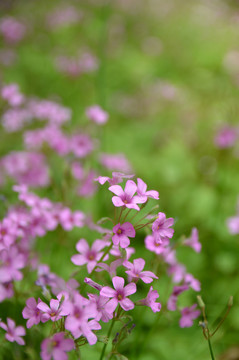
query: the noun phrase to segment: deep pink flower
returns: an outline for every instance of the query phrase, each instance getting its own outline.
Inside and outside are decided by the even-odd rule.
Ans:
[[[190,238],[184,240],[183,244],[193,248],[196,252],[200,252],[201,250],[201,243],[199,241],[198,231],[197,228],[194,227],[192,230]]]
[[[197,306],[197,304],[195,304],[190,307],[185,307],[185,308],[181,310],[181,318],[179,323],[181,328],[187,327],[191,327],[193,324],[193,320],[197,318],[200,314],[200,310],[195,310],[195,309]]]
[[[126,271],[125,271],[129,276],[129,281],[136,281],[139,279],[140,279],[145,283],[151,283],[153,280],[153,278],[158,279],[158,278],[153,272],[149,271],[142,271],[145,265],[145,260],[141,258],[140,258],[133,260],[133,265],[132,263],[128,261],[124,261],[123,266],[130,270]]]
[[[105,297],[112,298],[106,305],[105,308],[109,313],[113,313],[116,308],[118,304],[126,311],[132,310],[134,308],[134,304],[131,300],[126,297],[135,293],[137,289],[135,283],[131,283],[127,285],[124,288],[124,279],[121,277],[115,276],[112,280],[115,290],[107,286],[102,288],[101,292],[100,290],[100,295]]]
[[[175,219],[171,218],[166,219],[166,215],[164,213],[160,212],[158,214],[158,218],[156,219],[152,225],[152,230],[156,236],[158,236],[161,238],[172,238],[174,231],[172,228],[169,228],[174,224],[174,220]]]
[[[106,123],[108,119],[109,116],[107,112],[103,110],[100,106],[96,105],[95,105],[86,109],[86,116],[91,120],[97,124],[102,125]]]
[[[102,240],[97,240],[93,243],[91,249],[89,246],[86,240],[82,239],[77,243],[76,247],[77,251],[81,254],[74,255],[71,257],[71,261],[76,265],[80,266],[86,264],[87,264],[87,267],[88,273],[92,273],[91,272],[97,264],[98,260],[99,261],[103,254],[104,253],[100,251],[104,248],[110,244]]]
[[[145,199],[145,203],[148,199],[148,197],[159,200],[159,193],[157,191],[153,190],[147,191],[147,185],[142,179],[138,178],[137,179],[137,194],[141,197]]]
[[[36,301],[32,296],[31,298],[27,299],[26,303],[26,307],[23,309],[22,314],[24,319],[28,319],[27,324],[27,328],[29,328],[33,326],[33,325],[37,325],[42,319],[42,314],[43,314],[41,310],[37,308],[37,305],[42,301],[40,300],[42,299],[38,298],[38,304]]]
[[[3,322],[1,320],[0,325],[0,327],[4,329],[7,332],[5,336],[6,339],[11,342],[16,342],[20,345],[24,345],[25,343],[25,342],[22,338],[26,333],[25,329],[21,326],[16,326],[15,321],[9,318],[7,318],[7,325]]]
[[[74,342],[72,339],[66,339],[64,338],[65,334],[64,332],[60,332],[60,333],[53,334],[55,335],[50,339],[48,338],[44,340],[43,341],[41,345],[41,356],[43,360],[49,360],[53,357],[53,360],[65,360],[69,359],[65,352],[71,351],[75,347]]]
[[[119,244],[122,248],[125,248],[129,246],[130,245],[130,241],[128,237],[132,237],[134,238],[136,234],[135,230],[132,224],[128,222],[125,223],[121,225],[121,224],[114,225],[113,232],[116,235],[113,235],[112,240],[115,246]]]
[[[160,296],[159,295],[157,291],[158,290],[153,290],[153,287],[151,286],[146,298],[138,301],[137,303],[138,305],[142,305],[147,306],[151,308],[153,312],[159,312],[161,309],[161,304],[157,302],[156,303],[156,299]]]
[[[134,196],[137,190],[137,187],[133,180],[128,180],[126,183],[124,192],[120,185],[114,185],[108,188],[112,192],[118,196],[113,196],[112,201],[115,206],[118,207],[124,206],[130,209],[140,210],[139,206],[136,204],[140,203],[144,203],[145,201],[144,200],[146,199],[139,197],[141,196]]]

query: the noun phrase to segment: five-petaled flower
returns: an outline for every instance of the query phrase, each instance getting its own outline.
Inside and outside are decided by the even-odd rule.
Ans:
[[[124,279],[121,277],[115,276],[112,280],[115,290],[107,286],[102,288],[101,292],[100,290],[100,295],[105,297],[112,298],[105,306],[105,310],[110,313],[114,312],[118,304],[126,311],[132,310],[134,308],[134,304],[131,300],[126,297],[133,294],[136,292],[136,287],[135,283],[131,283],[127,284],[124,288]]]
[[[109,187],[109,190],[118,196],[113,196],[112,201],[115,207],[122,207],[120,206],[126,207],[130,209],[140,210],[139,206],[137,204],[145,202],[145,198],[140,196],[136,195],[135,194],[137,190],[137,186],[133,180],[128,180],[125,185],[125,189],[124,191],[120,185],[114,185]]]
[[[114,245],[118,245],[118,244],[123,248],[125,248],[129,246],[130,245],[130,241],[128,237],[135,237],[136,233],[134,228],[132,224],[128,222],[127,222],[123,224],[118,224],[115,226],[114,226],[113,230],[114,236],[113,234],[112,240]]]

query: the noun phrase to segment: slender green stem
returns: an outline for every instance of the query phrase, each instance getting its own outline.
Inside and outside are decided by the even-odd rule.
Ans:
[[[129,209],[126,213],[123,219],[122,218],[122,223],[124,223],[128,215],[132,209]]]
[[[211,335],[211,337],[214,335],[221,326],[223,322],[224,322],[230,311],[231,307],[228,307],[228,308],[224,316],[217,326],[216,328]]]
[[[209,336],[208,338],[208,343],[211,357],[212,360],[216,360],[215,359],[213,352],[211,343],[210,338]]]
[[[115,322],[115,318],[114,317],[111,323],[110,327],[107,334],[108,342]],[[103,359],[107,345],[107,343],[105,343],[102,350],[101,355],[99,360],[103,360]]]
[[[119,224],[120,222],[120,221],[124,208],[122,206],[120,213],[118,221]]]

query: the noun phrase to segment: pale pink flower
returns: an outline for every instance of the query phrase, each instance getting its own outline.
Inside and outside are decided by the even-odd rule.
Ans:
[[[122,173],[118,172],[112,172],[112,178],[105,176],[100,176],[94,180],[97,181],[102,185],[106,183],[108,181],[110,185],[116,185],[122,182],[124,178],[129,179],[134,177],[134,175],[126,175]]]
[[[118,171],[122,172],[127,173],[131,172],[131,167],[127,159],[126,159],[124,154],[113,154],[115,155],[103,153],[102,155],[101,153],[100,160],[101,164],[106,168],[111,171]]]
[[[94,147],[92,140],[88,135],[82,134],[78,134],[80,135],[76,135],[72,136],[70,143],[71,149],[75,156],[79,158],[84,158],[88,155],[93,151]]]
[[[8,84],[10,85],[6,85],[2,88],[1,93],[2,98],[8,102],[10,106],[18,106],[22,104],[24,100],[24,96],[20,93],[19,86],[16,84]]]
[[[201,250],[201,243],[199,241],[198,231],[197,228],[193,228],[191,234],[191,236],[187,239],[184,240],[183,244],[188,246],[192,248],[197,252],[200,252]]]
[[[27,328],[29,328],[33,326],[33,325],[37,325],[41,320],[42,322],[42,314],[43,314],[41,310],[37,308],[37,306],[41,301],[40,297],[39,299],[38,297],[38,304],[36,301],[32,296],[31,298],[27,299],[26,303],[26,307],[23,309],[22,314],[24,319],[28,319],[27,324]]]
[[[101,258],[103,254],[101,250],[105,247],[109,245],[110,244],[102,240],[97,240],[92,244],[91,249],[85,239],[82,239],[77,243],[76,247],[77,251],[81,254],[74,255],[71,257],[71,261],[76,265],[81,266],[85,264],[87,264],[87,270],[90,274],[97,264],[97,263]]]
[[[46,303],[42,302],[42,301],[38,303],[37,307],[42,313],[42,321],[44,322],[49,320],[50,318],[53,322],[57,321],[64,316],[68,315],[69,313],[61,304],[59,300],[55,299],[51,299],[50,302],[50,308]]]
[[[158,200],[159,199],[159,195],[158,191],[153,190],[147,191],[147,185],[142,179],[138,178],[137,179],[137,194],[141,197],[145,199],[145,203],[148,199],[148,197]]]
[[[159,312],[161,309],[161,304],[157,302],[156,303],[156,299],[160,296],[159,295],[157,291],[158,290],[153,290],[153,287],[151,286],[146,298],[138,301],[137,302],[136,304],[138,305],[142,305],[147,306],[151,308],[153,312]]]
[[[113,313],[108,312],[106,308],[106,305],[109,299],[109,298],[104,296],[93,294],[88,294],[89,299],[94,302],[95,302],[97,311],[97,314],[95,318],[96,321],[102,320],[103,322],[107,322],[112,319],[113,315]]]
[[[64,230],[69,231],[73,229],[75,227],[83,227],[84,223],[84,218],[85,218],[84,214],[80,211],[77,211],[73,212],[68,208],[63,208],[63,209],[59,211],[59,217],[61,225],[64,229]]]
[[[169,298],[167,305],[168,310],[172,311],[176,311],[177,307],[177,300],[179,295],[183,292],[189,289],[189,286],[187,285],[182,285],[180,286],[175,286],[171,295]]]
[[[48,338],[44,340],[43,341],[41,345],[41,358],[44,360],[49,360],[53,358],[53,360],[67,360],[68,356],[67,358],[66,352],[68,352],[75,348],[74,341],[71,339],[66,339],[64,338],[65,334],[64,332],[60,332],[55,334],[54,334],[52,338],[50,339]]]
[[[145,241],[145,246],[148,250],[153,252],[157,254],[157,255],[162,254],[163,254],[165,250],[169,243],[169,241],[167,237],[162,238],[162,237],[155,236],[155,234],[151,235],[146,236]]]
[[[200,310],[195,310],[197,306],[197,304],[195,304],[190,307],[185,307],[185,308],[181,310],[181,318],[179,323],[181,328],[187,327],[191,327],[193,324],[193,320],[197,318],[200,314]]]
[[[13,17],[8,17],[2,18],[0,24],[0,31],[4,37],[5,40],[10,43],[16,43],[20,41],[21,41],[25,34],[26,30],[26,29],[25,25]]]
[[[91,120],[96,123],[96,124],[101,125],[105,124],[107,121],[109,116],[107,112],[103,110],[100,106],[96,105],[89,107],[86,110],[86,116]]]
[[[142,271],[145,265],[145,260],[141,258],[140,258],[133,260],[133,265],[132,263],[128,261],[124,261],[123,266],[130,270],[124,271],[128,274],[129,278],[129,281],[137,281],[140,279],[145,283],[150,283],[153,281],[153,277],[154,279],[158,279],[158,278],[153,272],[149,271]]]
[[[220,129],[218,133],[215,138],[215,145],[220,148],[228,148],[233,146],[237,138],[237,134],[236,129],[227,125],[224,128]]]
[[[174,220],[175,219],[171,218],[166,219],[166,215],[164,213],[160,212],[158,214],[158,218],[153,222],[152,226],[152,230],[156,236],[158,236],[161,238],[172,238],[174,231],[171,227],[174,223]]]
[[[195,279],[192,274],[187,273],[184,278],[185,284],[189,286],[194,290],[196,291],[200,291],[201,289],[201,285],[199,281],[200,280]]]
[[[21,326],[16,326],[15,321],[9,318],[7,318],[7,326],[5,323],[1,321],[0,323],[0,327],[4,329],[6,332],[5,338],[9,341],[12,342],[16,342],[20,345],[25,345],[25,341],[22,338],[26,333],[25,329]]]
[[[127,296],[131,295],[135,293],[137,289],[135,283],[131,283],[127,285],[124,288],[124,279],[121,277],[115,276],[112,280],[115,290],[107,286],[102,288],[101,292],[100,290],[100,295],[105,297],[112,298],[106,305],[105,308],[109,313],[113,313],[116,308],[118,304],[126,311],[132,310],[134,308],[134,304]]]
[[[138,196],[134,196],[137,190],[137,187],[133,180],[127,180],[124,191],[120,185],[114,185],[109,187],[109,190],[118,196],[113,196],[112,201],[115,207],[122,207],[120,206],[126,207],[130,209],[134,209],[138,211],[140,210],[139,206],[136,204],[146,202],[142,198]]]
[[[235,234],[239,234],[239,215],[236,216],[232,217],[231,217],[227,219],[227,224],[230,234],[235,235]]]
[[[98,272],[105,270],[108,272],[111,277],[117,276],[116,275],[116,269],[123,264],[124,259],[120,258],[110,263],[112,264],[108,265],[105,263],[98,263],[97,267],[95,271]]]

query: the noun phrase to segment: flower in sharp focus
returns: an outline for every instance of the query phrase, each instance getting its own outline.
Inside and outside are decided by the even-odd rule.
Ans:
[[[126,297],[135,293],[137,289],[135,283],[130,283],[124,287],[124,279],[121,277],[115,276],[112,280],[115,290],[107,286],[102,288],[101,292],[100,290],[100,295],[105,297],[112,298],[106,305],[105,308],[109,313],[113,313],[116,308],[118,304],[126,311],[132,310],[134,308],[134,304],[131,300]]]
[[[132,224],[128,222],[127,222],[123,224],[118,224],[115,226],[114,226],[113,230],[114,236],[113,234],[112,240],[114,245],[118,245],[118,244],[123,248],[125,248],[129,246],[130,245],[130,241],[128,237],[135,237],[136,233],[134,228]]]
[[[128,180],[125,185],[125,189],[124,191],[120,185],[114,185],[110,187],[109,186],[109,190],[118,196],[113,196],[112,201],[114,205],[114,206],[119,207],[123,206],[128,208],[131,209],[140,210],[139,206],[137,204],[146,202],[145,201],[145,199],[139,196],[134,196],[137,190],[137,185],[132,180]]]
[[[44,302],[40,302],[37,306],[37,307],[41,312],[42,310],[42,321],[44,322],[49,320],[50,319],[54,322],[59,320],[62,316],[65,316],[69,314],[69,313],[65,307],[65,309],[61,306],[60,301],[55,299],[51,299],[50,302],[50,307],[46,304]]]
[[[161,309],[161,304],[157,302],[156,303],[156,299],[160,296],[159,295],[157,291],[158,290],[153,290],[153,287],[151,286],[146,298],[138,301],[137,304],[142,305],[143,305],[147,306],[151,308],[153,312],[159,312]]]
[[[133,265],[132,263],[128,261],[124,261],[123,266],[127,268],[129,270],[125,271],[128,275],[129,277],[129,281],[136,281],[139,279],[140,279],[145,283],[151,283],[153,280],[153,278],[158,279],[158,278],[153,272],[149,271],[142,271],[145,265],[145,260],[141,258],[140,258],[133,260]]]
[[[147,185],[142,179],[138,178],[137,179],[137,194],[141,197],[145,199],[145,203],[148,199],[148,197],[158,200],[159,198],[159,193],[157,191],[153,190],[147,191]]]
[[[179,322],[181,328],[186,327],[191,327],[193,324],[193,320],[197,318],[200,314],[201,313],[200,310],[195,310],[197,306],[197,304],[195,304],[190,307],[185,307],[185,308],[181,310],[181,318]]]
[[[75,348],[74,341],[71,339],[66,339],[64,338],[65,334],[64,332],[59,332],[61,333],[57,333],[50,339],[48,338],[44,340],[43,341],[41,345],[41,356],[43,360],[49,360],[52,358],[55,360],[67,360],[68,356],[67,358],[66,352],[70,351]]]
[[[152,230],[155,235],[161,237],[172,238],[174,231],[172,228],[169,228],[174,224],[174,220],[175,219],[171,218],[166,219],[166,215],[164,213],[160,212],[158,214],[158,218],[156,219],[152,225]]]
[[[21,326],[16,326],[16,325],[13,319],[7,318],[7,324],[1,321],[0,323],[0,327],[4,329],[6,332],[5,338],[9,341],[12,342],[16,342],[20,345],[24,345],[25,343],[25,342],[22,338],[26,333],[25,329]]]
[[[103,254],[101,251],[103,248],[109,245],[109,243],[102,240],[97,240],[92,244],[91,249],[85,239],[81,239],[77,244],[76,247],[77,251],[81,254],[74,255],[71,257],[71,261],[76,265],[80,266],[86,264],[87,264],[87,267],[88,273],[91,273],[94,268],[97,264],[97,263],[101,258]]]

